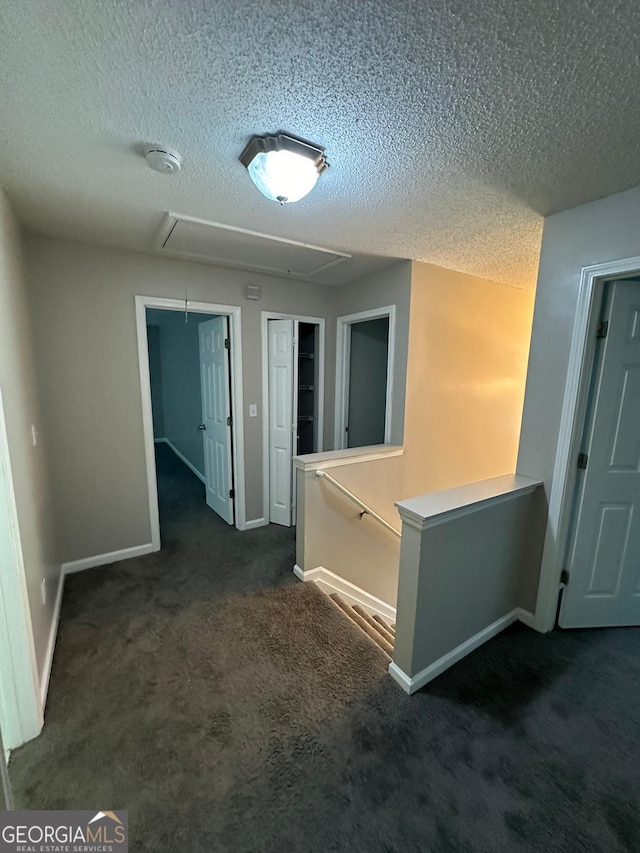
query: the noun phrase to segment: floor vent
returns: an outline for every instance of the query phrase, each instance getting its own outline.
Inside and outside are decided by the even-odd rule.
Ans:
[[[336,605],[372,640],[381,648],[390,659],[393,655],[395,640],[395,626],[389,623],[377,614],[372,615],[359,605],[349,605],[338,593],[334,593],[329,596]]]

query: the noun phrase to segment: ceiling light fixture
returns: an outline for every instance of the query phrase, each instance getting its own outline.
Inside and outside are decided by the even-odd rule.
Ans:
[[[328,167],[324,154],[324,148],[292,136],[281,133],[273,136],[253,136],[238,159],[246,167],[253,182],[264,196],[282,204],[298,201],[308,194],[314,187],[318,178]]]

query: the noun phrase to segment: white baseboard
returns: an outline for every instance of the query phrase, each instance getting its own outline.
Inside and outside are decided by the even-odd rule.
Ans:
[[[137,546],[62,564],[59,579],[54,606],[52,622],[49,634],[43,667],[40,680],[40,702],[43,715],[46,704],[54,652],[58,632],[62,599],[66,575],[78,572],[87,569],[110,564],[122,560],[138,557],[160,550],[151,543],[140,546]]]
[[[44,714],[47,698],[55,645],[57,637],[62,599],[65,573],[61,565],[52,618],[52,622],[50,630],[44,662],[40,680],[40,700],[42,712]]]
[[[167,443],[167,441],[166,437],[161,437],[159,438],[154,438],[154,444],[163,443]]]
[[[269,522],[262,517],[260,518],[254,519],[246,521],[245,526],[245,530],[249,530],[259,528],[265,526],[267,526]]]
[[[536,627],[536,618],[534,614],[522,608],[517,608],[515,612],[516,612],[517,619],[527,626],[535,630],[539,630]]]
[[[408,694],[412,694],[437,677],[449,668],[493,637],[505,629],[519,618],[518,610],[514,609],[467,640],[412,677],[409,676],[392,661],[389,666],[389,673],[394,679]]]
[[[112,563],[145,555],[153,552],[159,550],[159,546],[155,546],[152,542],[146,544],[132,547],[69,562],[62,564],[62,571],[64,575],[70,574],[87,569],[107,565]]]
[[[183,463],[206,485],[206,481],[204,475],[196,469],[194,465],[182,454],[168,438],[163,439],[163,440]]]
[[[395,622],[396,618],[396,608],[388,604],[323,567],[319,567],[305,571],[295,564],[293,571],[297,578],[305,582],[313,581],[326,594],[337,593],[350,605],[358,604],[371,615],[378,615],[388,621]]]

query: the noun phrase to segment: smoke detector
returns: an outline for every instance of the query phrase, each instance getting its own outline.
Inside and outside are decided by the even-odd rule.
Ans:
[[[164,146],[156,145],[150,145],[146,147],[145,154],[148,166],[153,170],[166,174],[175,174],[181,170],[182,160],[179,154],[175,151]]]

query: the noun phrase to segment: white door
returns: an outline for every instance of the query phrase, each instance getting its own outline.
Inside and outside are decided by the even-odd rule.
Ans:
[[[291,527],[292,513],[292,457],[296,451],[295,442],[298,426],[294,422],[297,412],[295,398],[297,355],[295,351],[295,337],[296,322],[292,320],[269,320],[268,325],[268,356],[269,450],[269,509],[271,522]]]
[[[586,456],[577,491],[574,528],[568,563],[569,579],[563,594],[559,623],[563,628],[640,625],[640,282],[617,282],[611,285],[605,303],[604,319],[608,324],[605,338],[600,341],[592,383],[584,450]]]
[[[201,425],[204,446],[206,504],[229,524],[234,524],[234,508],[232,492],[232,458],[228,318],[221,316],[199,324],[200,361],[203,421]]]

